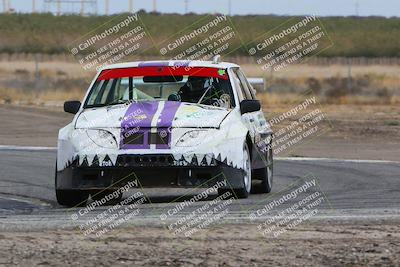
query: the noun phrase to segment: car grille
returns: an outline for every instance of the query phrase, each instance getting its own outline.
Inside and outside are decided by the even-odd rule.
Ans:
[[[144,142],[144,133],[134,133],[124,138],[123,139],[123,144],[143,144]]]
[[[121,140],[121,148],[131,149],[140,148],[149,148],[150,145],[157,145],[157,148],[170,148],[170,143],[171,139],[170,137],[170,133],[168,129],[160,128],[157,129],[157,132],[151,132],[150,128],[142,129],[139,131],[132,133],[132,129],[126,129],[122,131]]]

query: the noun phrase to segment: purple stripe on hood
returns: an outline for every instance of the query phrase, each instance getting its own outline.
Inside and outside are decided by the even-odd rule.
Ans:
[[[161,136],[165,136],[163,135],[168,134],[168,143],[162,144],[158,144],[157,143],[156,148],[161,149],[166,149],[170,148],[171,144],[171,134],[170,127],[171,127],[177,111],[181,104],[181,102],[167,101],[166,101],[163,109],[160,115],[159,119],[157,123],[157,133]]]
[[[157,101],[151,101],[147,102],[132,103],[128,108],[121,123],[121,134],[120,149],[149,149],[150,147],[148,138],[151,127],[151,122],[157,110],[159,102]],[[129,137],[133,134],[143,134],[143,138],[144,140],[143,144],[124,144],[124,139]]]
[[[166,101],[163,109],[160,115],[159,119],[157,123],[157,127],[171,127],[177,111],[181,104],[181,102],[171,101]]]

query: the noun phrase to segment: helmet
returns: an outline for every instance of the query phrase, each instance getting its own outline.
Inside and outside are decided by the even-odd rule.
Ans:
[[[204,90],[206,82],[207,82],[208,78],[203,77],[189,76],[187,81],[186,83],[187,87],[191,92],[202,91]]]

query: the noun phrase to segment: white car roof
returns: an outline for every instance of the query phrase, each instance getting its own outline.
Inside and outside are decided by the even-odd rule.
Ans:
[[[226,62],[213,63],[212,61],[202,61],[172,60],[156,60],[154,61],[140,61],[121,63],[105,66],[98,71],[100,71],[110,69],[124,68],[137,67],[141,64],[152,64],[157,65],[158,62],[160,65],[164,65],[172,66],[182,64],[182,66],[195,67],[201,67],[218,68],[222,68],[226,69],[234,67],[239,67],[237,64]]]

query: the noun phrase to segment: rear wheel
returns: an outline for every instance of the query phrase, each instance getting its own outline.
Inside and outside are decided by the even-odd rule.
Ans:
[[[269,149],[267,153],[267,165],[265,168],[259,169],[255,171],[255,175],[261,180],[261,184],[259,184],[255,190],[258,193],[270,193],[272,189],[273,179],[273,154],[272,149]]]

